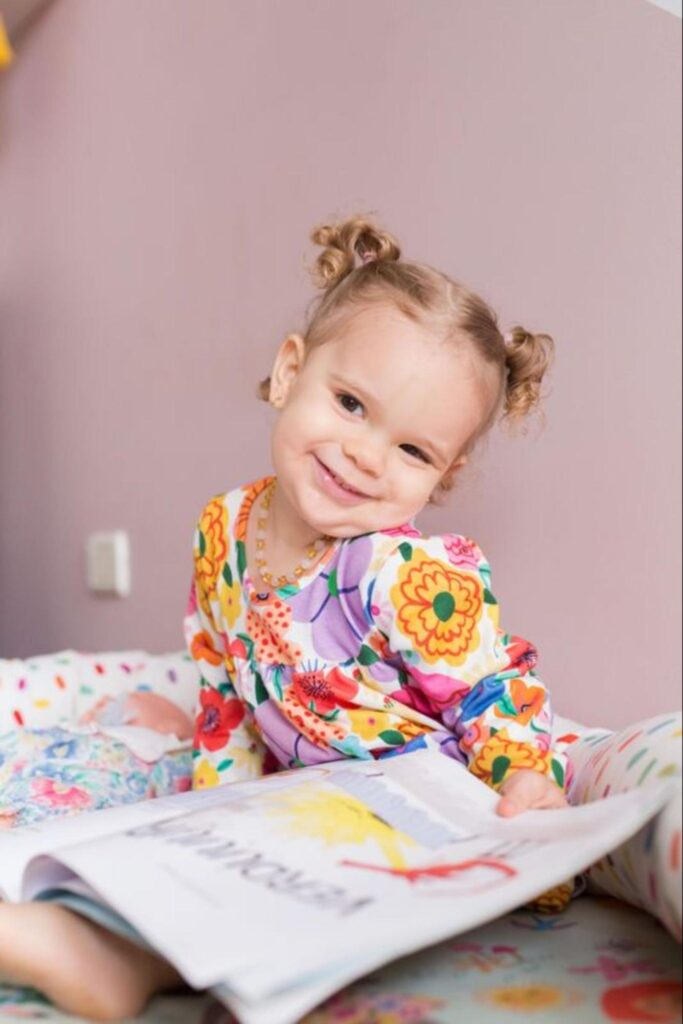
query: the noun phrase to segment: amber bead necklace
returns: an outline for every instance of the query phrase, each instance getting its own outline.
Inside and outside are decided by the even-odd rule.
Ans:
[[[299,578],[310,568],[319,557],[321,553],[327,549],[334,538],[325,535],[316,539],[306,550],[306,557],[298,564],[294,568],[291,573],[275,576],[269,569],[266,555],[267,545],[267,537],[268,515],[276,487],[276,479],[273,480],[264,491],[261,500],[261,507],[257,514],[256,525],[256,552],[255,563],[262,579],[268,586],[279,587],[298,582]]]

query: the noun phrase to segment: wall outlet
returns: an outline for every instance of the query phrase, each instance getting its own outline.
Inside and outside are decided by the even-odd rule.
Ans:
[[[128,533],[121,530],[106,532],[91,533],[86,539],[86,572],[88,589],[94,592],[111,594],[122,597],[129,595],[131,590],[130,549]]]

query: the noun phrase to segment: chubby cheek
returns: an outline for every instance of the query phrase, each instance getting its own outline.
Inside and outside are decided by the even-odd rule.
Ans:
[[[400,467],[398,479],[393,480],[392,494],[395,504],[395,510],[401,519],[401,524],[417,515],[424,507],[438,482],[438,476],[428,476],[421,471],[414,475],[407,472],[404,467]]]
[[[273,434],[273,444],[278,446],[282,451],[295,455],[306,453],[318,442],[326,437],[325,430],[326,422],[321,410],[310,404],[298,402],[294,406],[284,409],[276,422]]]
[[[303,451],[305,446],[305,437],[296,421],[285,412],[282,412],[274,427],[271,439],[271,447],[275,471],[281,472],[285,463],[290,459]]]
[[[382,523],[379,529],[390,529],[404,524],[420,513],[426,503],[427,497],[423,501],[417,502],[399,502],[394,505],[391,511],[387,510],[387,514],[382,517],[387,521]]]

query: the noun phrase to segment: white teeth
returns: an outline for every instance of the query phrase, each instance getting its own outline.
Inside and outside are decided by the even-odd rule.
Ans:
[[[337,484],[350,493],[357,494],[361,493],[352,488],[334,474],[332,474],[333,478]]]
[[[363,493],[353,488],[339,477],[327,466],[322,462],[320,463],[328,474],[334,481],[339,486],[346,491],[355,495],[365,497]]]

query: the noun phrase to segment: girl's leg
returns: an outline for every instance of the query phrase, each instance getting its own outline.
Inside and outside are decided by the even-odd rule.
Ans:
[[[170,964],[138,946],[59,905],[46,903],[0,904],[0,980],[37,988],[61,1010],[98,1021],[114,1021],[137,1016],[154,993],[182,986],[184,982]]]

